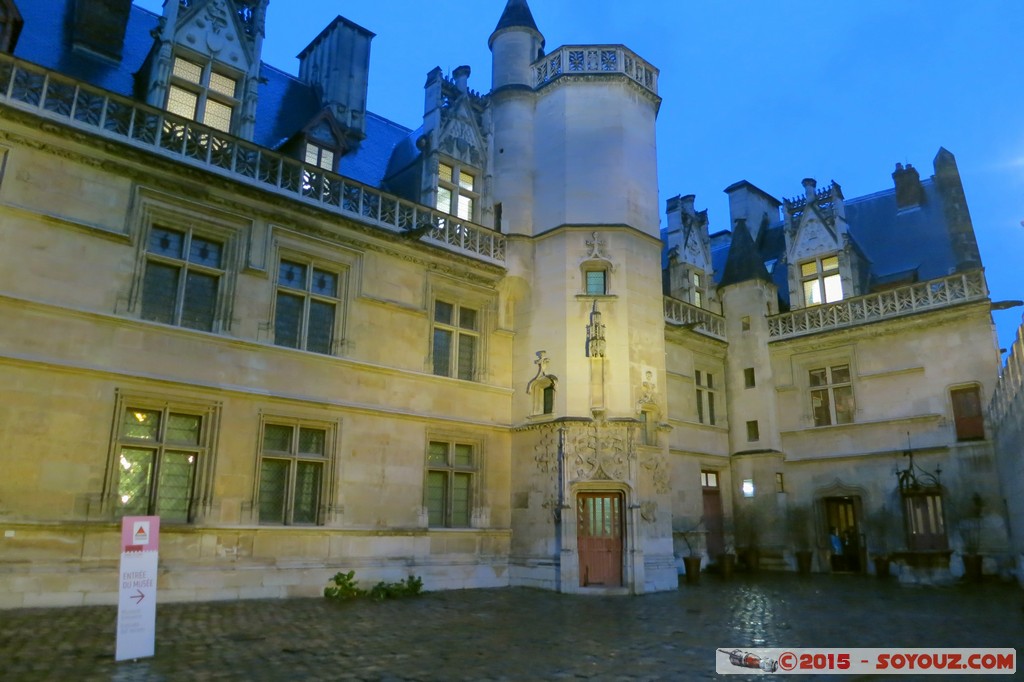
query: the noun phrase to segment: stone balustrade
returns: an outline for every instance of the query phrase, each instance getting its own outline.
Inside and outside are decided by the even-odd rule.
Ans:
[[[29,112],[77,129],[157,154],[259,188],[280,194],[399,234],[412,232],[425,242],[481,260],[504,265],[506,241],[500,233],[370,187],[192,121],[67,78],[56,73],[0,53],[0,104]]]
[[[723,317],[709,311],[671,297],[665,296],[663,299],[665,320],[667,324],[677,326],[685,326],[695,331],[720,340],[725,340],[725,321]]]
[[[819,305],[768,317],[770,340],[789,338],[863,324],[951,306],[969,302],[988,299],[988,291],[982,271],[978,270],[899,287],[888,290],[848,299],[825,305]]]
[[[657,96],[659,70],[622,45],[592,45],[590,46],[563,46],[536,61],[532,66],[535,86],[539,87],[564,75],[623,74],[653,94]]]

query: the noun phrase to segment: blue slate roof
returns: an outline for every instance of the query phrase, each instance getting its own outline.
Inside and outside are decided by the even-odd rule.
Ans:
[[[151,32],[158,27],[160,16],[140,7],[132,6],[126,31],[122,60],[117,63],[82,50],[72,50],[69,18],[74,10],[74,0],[34,0],[18,4],[24,20],[24,26],[14,56],[126,97],[144,99],[137,90],[135,74],[142,69],[154,43]],[[284,71],[263,63],[261,68],[256,120],[253,143],[274,149],[293,137],[321,111],[321,104],[313,88]],[[368,111],[366,118],[366,138],[357,150],[343,157],[339,164],[339,173],[374,187],[380,187],[395,145],[409,134],[409,129]]]
[[[898,209],[894,188],[844,201],[850,239],[869,262],[869,286],[901,281],[920,281],[945,277],[956,270],[966,256],[956,252],[942,195],[933,177],[920,180],[925,199],[918,207]],[[788,284],[786,268],[774,266],[785,254],[784,221],[777,221],[761,232],[755,244],[757,252],[777,287],[782,304],[788,307]],[[724,231],[712,235],[712,261],[716,284],[733,283],[725,277],[734,234]],[[747,251],[750,244],[736,244],[741,251]],[[734,269],[730,275],[734,280],[737,275]]]

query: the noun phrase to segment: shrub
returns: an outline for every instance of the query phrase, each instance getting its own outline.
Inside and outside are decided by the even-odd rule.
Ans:
[[[422,579],[416,576],[410,576],[398,582],[387,582],[381,581],[368,591],[359,588],[354,576],[354,570],[347,573],[339,572],[331,580],[331,584],[324,588],[325,597],[336,600],[342,601],[364,596],[368,596],[378,601],[391,598],[398,598],[418,595],[422,593]]]

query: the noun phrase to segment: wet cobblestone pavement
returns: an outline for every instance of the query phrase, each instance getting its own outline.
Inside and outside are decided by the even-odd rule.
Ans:
[[[672,680],[713,678],[715,647],[1018,647],[1024,646],[1024,591],[1011,583],[941,588],[910,588],[868,577],[764,574],[725,581],[705,575],[697,586],[682,585],[678,591],[635,597],[574,596],[518,588],[429,593],[415,599],[330,603],[324,600],[253,601],[158,605],[155,658],[114,663],[116,607],[90,607],[0,611],[0,680],[204,681],[209,680]]]

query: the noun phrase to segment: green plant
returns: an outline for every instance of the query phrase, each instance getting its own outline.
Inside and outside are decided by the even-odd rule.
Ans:
[[[361,589],[355,579],[355,570],[346,573],[342,572],[337,573],[331,580],[331,584],[324,588],[324,596],[333,600],[344,601],[359,597],[368,596],[378,601],[390,598],[398,598],[418,595],[422,593],[422,579],[416,576],[410,576],[398,582],[386,582],[382,581],[373,586],[369,591]]]
[[[339,572],[331,579],[331,584],[324,588],[324,596],[331,599],[342,601],[366,595],[365,591],[358,587],[358,583],[354,580],[355,572],[354,570],[347,573]]]
[[[397,598],[420,595],[422,588],[422,580],[418,577],[414,576],[411,576],[398,582],[386,582],[382,581],[378,583],[370,590],[369,595],[372,599],[379,600],[393,598]]]

